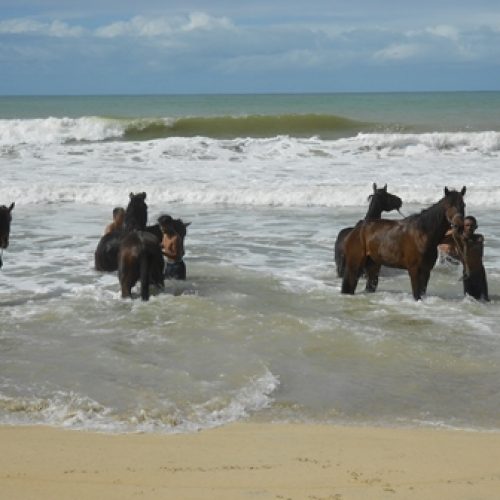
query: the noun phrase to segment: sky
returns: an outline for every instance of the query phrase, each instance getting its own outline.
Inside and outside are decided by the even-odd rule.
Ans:
[[[500,0],[308,0],[204,0],[0,0],[0,95],[259,93],[469,90],[500,90]]]

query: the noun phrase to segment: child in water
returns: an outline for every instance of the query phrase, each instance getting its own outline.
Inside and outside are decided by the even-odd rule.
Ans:
[[[113,221],[106,226],[104,234],[108,234],[115,231],[119,231],[123,229],[125,216],[125,209],[122,207],[115,207],[113,210]]]

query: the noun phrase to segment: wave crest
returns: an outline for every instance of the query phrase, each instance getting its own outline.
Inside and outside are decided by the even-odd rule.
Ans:
[[[199,136],[223,139],[239,137],[270,137],[278,135],[287,135],[295,137],[306,137],[317,136],[325,138],[347,137],[367,129],[370,125],[335,115],[322,115],[312,114],[292,115],[265,115],[200,117],[124,119],[91,116],[78,118],[61,118],[0,120],[0,145],[65,143],[76,141],[95,141],[117,140],[140,141],[174,137],[194,137]]]

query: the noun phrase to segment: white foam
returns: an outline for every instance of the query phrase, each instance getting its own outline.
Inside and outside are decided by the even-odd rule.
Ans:
[[[111,120],[95,117],[69,118],[60,118],[51,117],[43,119],[31,119],[27,120],[15,119],[8,120],[4,119],[0,120],[0,145],[35,144],[41,144],[62,143],[70,141],[100,141],[108,139],[121,137],[125,130],[123,124],[116,120]]]

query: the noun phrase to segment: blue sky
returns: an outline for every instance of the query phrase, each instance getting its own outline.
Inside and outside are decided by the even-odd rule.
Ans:
[[[0,0],[0,94],[88,94],[312,92],[445,90],[500,90],[500,0],[421,0],[417,2],[402,0],[309,0],[255,0],[242,2],[237,0],[140,0]]]

